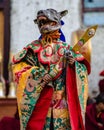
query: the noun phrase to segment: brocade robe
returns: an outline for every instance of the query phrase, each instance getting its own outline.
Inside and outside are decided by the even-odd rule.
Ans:
[[[20,52],[13,57],[13,67],[14,79],[16,83],[17,87],[17,99],[20,118],[21,128],[21,130],[33,130],[34,128],[37,130],[51,130],[49,129],[56,130],[70,130],[72,127],[72,130],[84,130],[84,121],[83,123],[86,105],[88,86],[87,80],[87,76],[89,69],[89,65],[86,61],[82,55],[73,53],[72,54],[76,59],[75,63],[75,67],[69,67],[66,63],[64,56],[66,50],[71,50],[72,48],[66,44],[66,43],[59,40],[50,44],[47,44],[43,46],[41,40],[36,40],[29,44]],[[53,79],[43,88],[41,88],[40,83],[42,81],[42,77],[47,73],[51,75]],[[88,69],[86,67],[87,65]]]

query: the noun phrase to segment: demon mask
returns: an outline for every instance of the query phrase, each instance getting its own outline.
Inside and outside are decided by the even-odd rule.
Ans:
[[[69,12],[66,10],[59,12],[55,11],[57,10],[51,9],[47,9],[45,10],[41,10],[37,12],[37,18],[33,21],[37,24],[38,24],[39,29],[41,34],[44,34],[52,32],[61,28],[61,18],[67,14]]]

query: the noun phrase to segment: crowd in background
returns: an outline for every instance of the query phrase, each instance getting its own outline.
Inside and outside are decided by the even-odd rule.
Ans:
[[[100,79],[98,85],[99,89],[98,87],[99,91],[99,95],[93,98],[88,98],[87,106],[86,111],[85,118],[85,122],[86,130],[104,130],[104,78]],[[104,70],[100,72],[99,76],[104,77]]]

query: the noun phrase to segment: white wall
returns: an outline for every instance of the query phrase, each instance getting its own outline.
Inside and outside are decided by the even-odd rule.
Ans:
[[[33,19],[37,18],[36,17],[36,14],[38,10],[42,9],[53,8],[59,11],[62,11],[66,9],[69,11],[68,15],[66,15],[63,19],[65,23],[66,24],[62,27],[63,33],[64,31],[68,44],[70,41],[71,32],[77,28],[79,28],[80,24],[80,20],[78,8],[79,2],[79,0],[67,0],[67,2],[64,1],[66,0],[51,0],[53,1],[47,0],[23,0],[19,1],[15,0],[11,0],[11,51],[14,53],[18,52],[23,47],[28,43],[32,41],[33,40],[38,38],[40,34],[38,30],[37,25],[34,24]]]
[[[59,11],[62,11],[67,9],[69,12],[63,19],[65,23],[65,24],[62,28],[63,31],[66,37],[67,43],[70,43],[71,35],[71,33],[81,27],[81,0],[39,0],[11,0],[11,51],[12,53],[16,53],[20,50],[26,45],[32,41],[38,38],[40,34],[38,30],[37,25],[34,24],[33,20],[34,18],[35,20],[37,11],[41,9],[53,8]],[[93,89],[98,91],[98,83],[100,76],[99,78],[99,73],[103,68],[104,70],[104,42],[103,38],[104,34],[104,28],[98,28],[95,37],[92,38],[92,62],[91,67],[92,65],[92,71],[89,77],[89,93],[90,91],[90,94]]]
[[[89,78],[89,85],[90,91],[95,90],[99,91],[98,90],[98,83],[100,79],[104,78],[104,77],[99,76],[99,74],[103,69],[104,71],[104,39],[103,41],[104,37],[104,28],[98,27],[97,31],[95,35],[92,39],[92,59],[91,66],[92,70],[90,75]]]

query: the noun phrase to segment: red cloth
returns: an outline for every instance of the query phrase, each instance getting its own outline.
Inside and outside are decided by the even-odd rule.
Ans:
[[[101,79],[98,84],[99,86],[99,88],[100,92],[104,92],[104,79]]]
[[[19,120],[12,117],[3,117],[0,122],[0,130],[20,130],[20,124]]]
[[[103,127],[99,127],[97,124],[98,122],[97,121],[97,117],[96,106],[95,108],[96,104],[91,104],[87,106],[86,111],[85,122],[86,130],[104,130],[104,112],[102,112],[99,118],[100,122],[101,121],[103,125]]]
[[[76,79],[75,73],[72,68],[67,67],[67,71],[66,78],[67,79],[66,82],[67,91],[68,99],[68,105],[70,112],[69,112],[71,124],[72,130],[85,130],[84,127],[82,118],[80,105],[77,92]]]
[[[99,75],[102,76],[104,76],[104,70],[102,71],[101,71]]]
[[[27,126],[26,130],[43,130],[43,129],[45,122],[48,110],[51,103],[53,91],[52,87],[48,86],[46,87],[45,87],[41,93],[41,94],[38,101],[37,102],[32,114],[28,123]]]
[[[81,112],[81,111],[78,95],[77,93],[76,78],[74,70],[68,67],[66,68],[68,68],[66,72],[67,72],[66,77],[66,86],[68,97],[68,102],[69,112],[71,124],[72,130],[85,130],[83,123]],[[50,104],[52,97],[53,90],[45,87],[42,92],[40,97],[36,105],[31,117],[30,118],[29,122],[28,122],[26,130],[43,130],[43,129],[45,122],[49,106],[50,106]],[[90,74],[90,70],[89,68],[89,72]],[[45,96],[45,101],[44,99]]]

